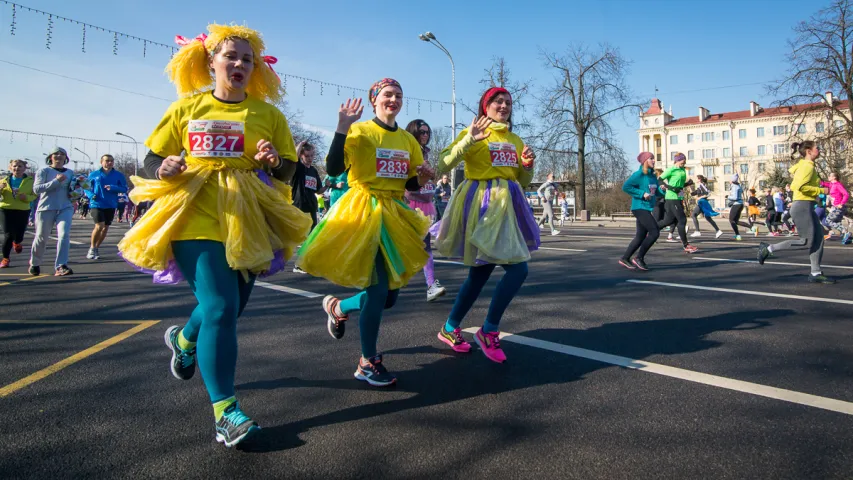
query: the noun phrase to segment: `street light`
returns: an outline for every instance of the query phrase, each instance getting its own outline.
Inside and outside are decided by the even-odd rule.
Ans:
[[[76,147],[73,149],[85,155],[90,166],[94,166],[91,160],[89,155],[85,152]],[[77,170],[77,161],[72,161],[75,165],[75,173]]]
[[[125,137],[130,139],[134,142],[136,151],[135,163],[134,168],[134,175],[137,176],[138,174],[138,156],[139,158],[138,142],[132,137],[128,135],[124,134],[120,132],[116,132],[116,135]]]
[[[419,39],[435,46],[445,53],[450,60],[452,77],[452,99],[451,104],[452,126],[452,138],[456,139],[456,105],[455,82],[455,65],[452,57],[448,50],[439,42],[433,33],[428,31],[419,35]],[[454,169],[451,173],[451,180],[452,186],[455,190],[461,180],[457,174],[457,169]]]

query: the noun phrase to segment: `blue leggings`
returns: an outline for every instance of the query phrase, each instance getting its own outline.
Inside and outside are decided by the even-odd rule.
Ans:
[[[527,262],[515,264],[501,265],[506,272],[497,285],[491,301],[485,321],[495,327],[499,325],[504,312],[525,281],[528,273]],[[496,266],[495,264],[487,264],[487,265],[470,267],[468,276],[462,286],[457,296],[450,314],[448,318],[447,323],[455,328],[459,328],[463,319],[473,305]]]
[[[399,294],[399,289],[388,291],[388,277],[385,267],[384,258],[380,250],[375,258],[375,269],[377,282],[359,293],[341,301],[339,307],[344,314],[356,311],[360,311],[359,320],[359,325],[362,354],[365,359],[376,355],[379,330],[384,309],[389,309],[394,306]]]
[[[220,242],[205,240],[172,241],[173,254],[179,269],[188,282],[198,302],[183,330],[184,337],[191,342],[197,342],[196,348],[198,365],[212,403],[234,396],[234,384],[238,345],[236,333],[237,319],[242,313],[247,303],[256,277],[251,274],[247,283],[241,273],[230,268],[227,263],[224,245]]]

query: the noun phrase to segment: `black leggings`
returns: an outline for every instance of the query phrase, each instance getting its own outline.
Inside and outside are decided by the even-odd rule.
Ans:
[[[735,235],[739,235],[738,225],[743,226],[747,228],[752,228],[751,224],[739,221],[744,205],[743,203],[736,203],[731,207],[729,215],[729,220],[735,234]]]
[[[711,217],[705,216],[703,210],[696,204],[692,213],[692,217],[696,232],[700,231],[698,219],[698,215],[703,215],[706,221],[714,228],[715,232],[719,230],[718,226]]]
[[[658,222],[658,228],[661,229],[676,224],[679,235],[684,247],[687,247],[688,243],[686,232],[686,216],[682,200],[665,200],[665,214],[664,219]]]
[[[768,210],[766,215],[766,219],[765,224],[770,232],[778,231],[778,229],[775,210]]]
[[[632,210],[632,214],[636,217],[636,232],[635,236],[630,243],[623,257],[625,261],[629,260],[634,253],[637,252],[637,258],[642,260],[647,252],[658,239],[660,234],[660,230],[652,212],[638,209],[639,210]]]
[[[9,258],[14,243],[22,244],[28,223],[30,211],[26,210],[0,209],[0,214],[2,214],[2,220],[4,235],[4,239],[2,247],[2,258]]]

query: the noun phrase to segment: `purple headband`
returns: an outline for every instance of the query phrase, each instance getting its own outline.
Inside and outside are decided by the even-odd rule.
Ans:
[[[371,106],[379,93],[382,89],[388,86],[395,86],[402,91],[401,85],[395,80],[391,78],[383,78],[372,85],[369,91],[369,101]]]
[[[674,162],[685,161],[686,161],[686,158],[684,154],[679,152],[674,155],[673,160]]]

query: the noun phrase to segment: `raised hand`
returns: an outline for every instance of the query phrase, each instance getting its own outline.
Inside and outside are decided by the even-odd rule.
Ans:
[[[469,127],[469,133],[475,141],[483,140],[489,137],[491,132],[486,132],[487,129],[493,121],[489,118],[485,116],[479,117],[479,119],[475,116],[471,123]]]
[[[158,177],[162,179],[177,175],[187,169],[185,159],[179,156],[172,155],[165,158],[158,170]]]
[[[347,134],[351,125],[360,119],[364,108],[362,105],[362,100],[358,98],[356,99],[348,99],[345,104],[341,104],[339,111],[339,116],[338,125],[336,131],[338,133]]]
[[[253,157],[258,161],[265,163],[273,167],[277,167],[281,161],[277,151],[273,145],[268,140],[260,139],[257,144],[258,153]]]

